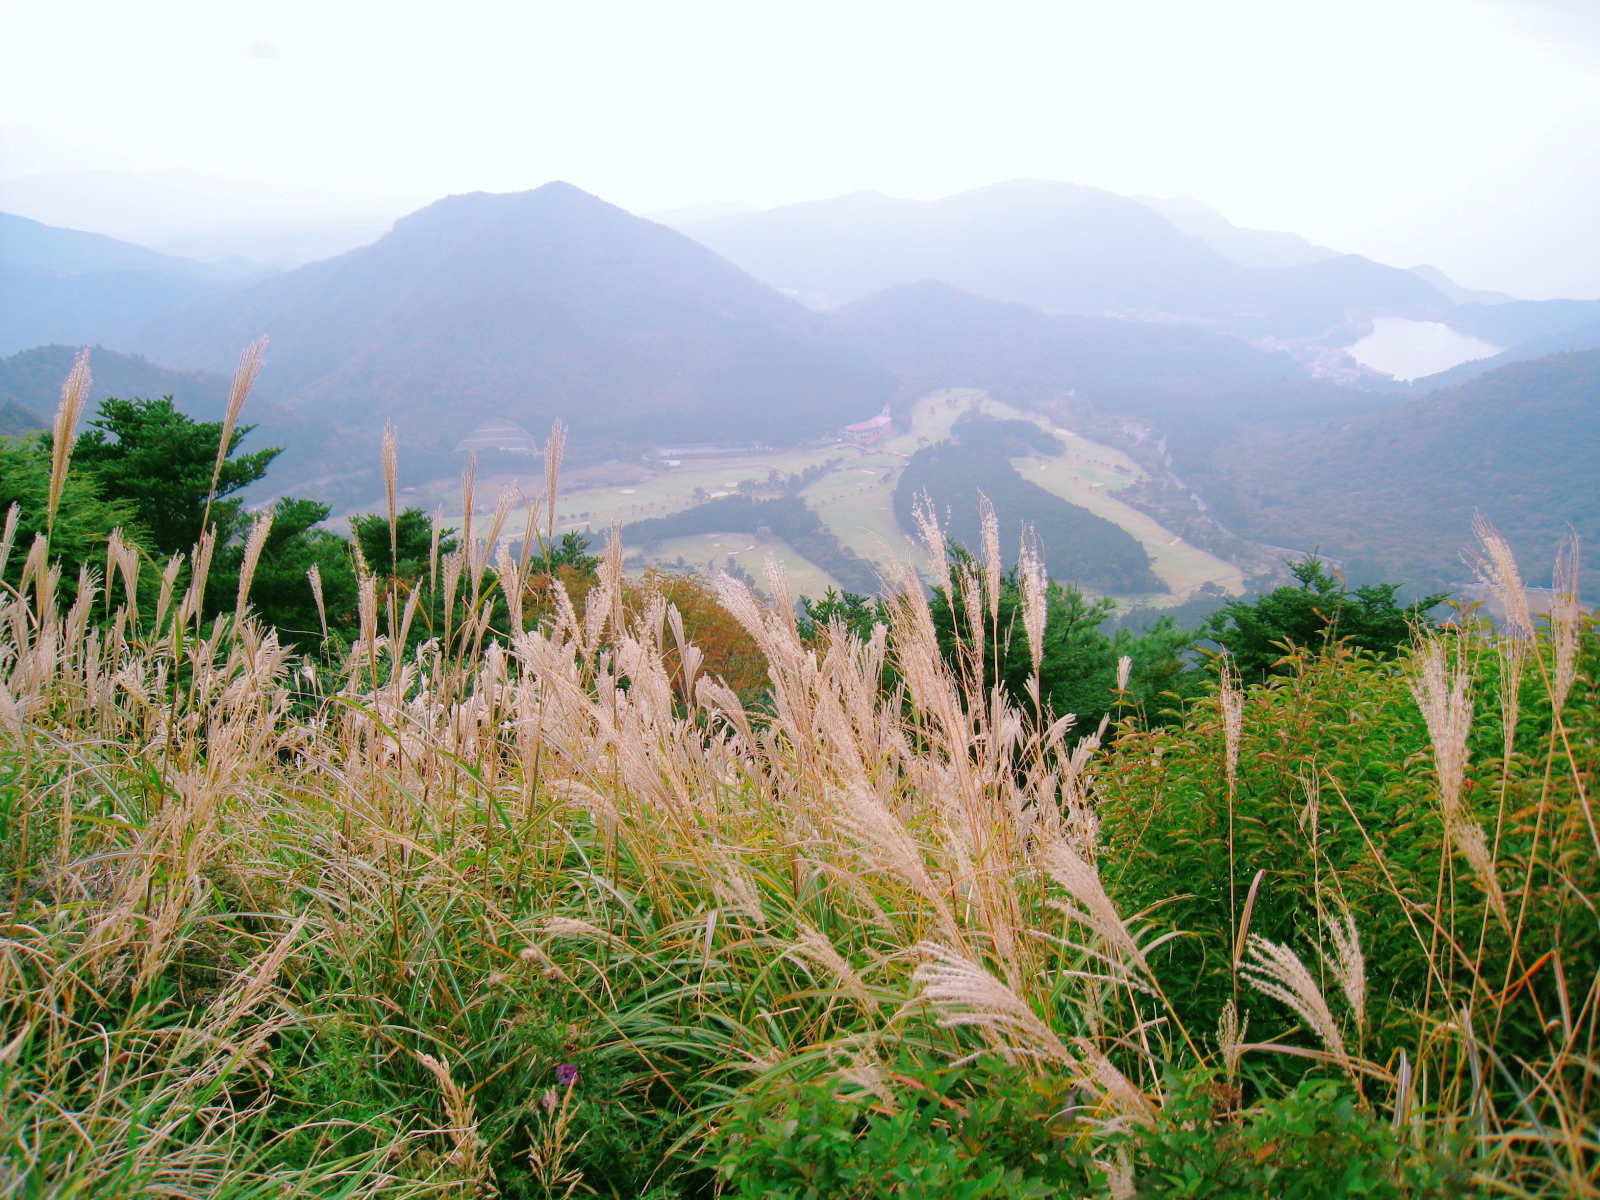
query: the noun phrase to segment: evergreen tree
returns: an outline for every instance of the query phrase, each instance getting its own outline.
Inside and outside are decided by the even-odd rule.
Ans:
[[[1297,646],[1318,650],[1340,641],[1385,657],[1410,644],[1417,627],[1427,624],[1426,614],[1447,597],[1445,593],[1432,594],[1409,606],[1400,606],[1395,598],[1402,584],[1365,585],[1352,592],[1316,557],[1289,565],[1299,585],[1281,587],[1254,601],[1230,600],[1207,621],[1206,634],[1232,654],[1243,681],[1260,682],[1275,672],[1281,660]]]
[[[143,531],[147,548],[160,559],[190,549],[199,537],[209,498],[211,502],[209,519],[221,544],[240,527],[242,502],[228,497],[262,478],[281,448],[270,448],[234,458],[238,445],[255,426],[234,427],[213,496],[211,486],[223,427],[221,422],[198,422],[176,410],[169,395],[160,399],[105,399],[89,428],[78,440],[71,459],[74,472],[92,476],[106,500],[130,502]]]

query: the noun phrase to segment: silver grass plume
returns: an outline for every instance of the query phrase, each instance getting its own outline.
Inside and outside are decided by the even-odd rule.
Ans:
[[[183,555],[174,553],[169,560],[163,572],[155,616],[156,627],[160,628],[173,596],[176,580],[183,563]]]
[[[242,562],[236,601],[235,615],[238,620],[243,617],[255,571],[273,522],[273,512],[267,509],[257,517],[247,538]]]
[[[966,613],[971,653],[981,664],[987,639],[987,627],[984,620],[985,606],[983,602],[982,587],[977,575],[970,567],[963,565],[958,572],[956,582],[959,586],[962,606]],[[980,669],[977,676],[983,675]]]
[[[997,517],[991,501],[980,490],[979,504],[982,546],[988,606],[991,627],[998,626],[1000,585],[1002,572],[999,543],[999,529]],[[1000,636],[996,628],[996,637]]]
[[[375,577],[368,573],[362,575],[358,582],[358,606],[360,643],[365,647],[370,669],[376,682],[377,660],[376,656],[378,603]]]
[[[192,569],[191,582],[183,603],[183,621],[192,615],[198,626],[203,608],[203,601],[216,542],[216,531],[214,527],[203,530],[191,557]]]
[[[315,563],[307,571],[309,581],[320,622],[323,639],[326,640],[328,636],[328,623],[319,566]]]
[[[1468,756],[1467,743],[1471,727],[1472,706],[1469,669],[1464,654],[1458,654],[1454,667],[1447,664],[1445,641],[1435,636],[1418,655],[1411,670],[1410,689],[1424,717],[1433,747],[1442,819],[1448,836],[1482,879],[1493,910],[1507,929],[1511,928],[1506,903],[1483,831],[1461,802]]]
[[[352,533],[350,544],[358,578],[366,577],[372,573],[360,543],[360,539]]]
[[[1126,961],[1134,964],[1147,975],[1149,971],[1144,952],[1136,941],[1105,891],[1097,868],[1065,841],[1057,841],[1044,849],[1039,859],[1047,872],[1068,894],[1070,901],[1050,900],[1050,905],[1099,936]]]
[[[1047,611],[1048,580],[1036,538],[1031,527],[1023,539],[1019,557],[1022,597],[1022,617],[1029,648],[1032,667],[1029,689],[1035,704],[1039,703],[1040,676]]]
[[[1579,558],[1579,542],[1573,533],[1557,553],[1553,580],[1555,596],[1549,612],[1555,647],[1555,667],[1552,685],[1552,710],[1558,717],[1565,705],[1576,677],[1579,620],[1581,611],[1578,594]]]
[[[1354,1014],[1358,1029],[1364,1029],[1366,996],[1366,969],[1355,918],[1342,898],[1337,898],[1338,911],[1337,919],[1327,919],[1329,936],[1334,946],[1334,954],[1323,954],[1326,966],[1339,984]]]
[[[14,501],[7,511],[3,529],[0,533],[0,574],[2,576],[14,544],[20,516],[20,503]]]
[[[136,549],[124,541],[119,528],[113,530],[108,540],[107,552],[108,556],[107,579],[108,594],[113,568],[123,581],[125,605],[131,614],[137,611],[137,581],[140,563]],[[3,571],[4,554],[0,552],[0,571]]]
[[[1502,758],[1508,765],[1515,748],[1516,734],[1520,716],[1520,695],[1529,642],[1515,637],[1496,638],[1496,650],[1500,663],[1500,697],[1503,739]]]
[[[391,550],[391,571],[397,571],[398,565],[396,510],[396,500],[398,469],[397,444],[397,430],[392,421],[386,420],[382,445],[382,459],[387,503]]]
[[[564,423],[558,418],[553,421],[545,450],[545,489],[547,509],[547,521],[546,534],[550,544],[550,550],[554,550],[555,530],[555,510],[558,484],[567,433]]]
[[[1244,694],[1240,687],[1238,675],[1231,656],[1224,656],[1220,673],[1219,702],[1222,714],[1225,745],[1225,762],[1228,784],[1230,792],[1236,787],[1238,762],[1242,733]]]
[[[949,947],[924,941],[915,948],[926,959],[913,973],[912,982],[920,988],[922,997],[939,1011],[938,1024],[942,1027],[971,1026],[988,1029],[1000,1035],[1021,1036],[1028,1045],[1006,1047],[1057,1063],[1071,1064],[1076,1058],[1056,1034],[1021,997],[988,970]]]
[[[232,435],[241,409],[260,372],[263,354],[268,340],[264,335],[241,353],[232,381],[202,522],[202,531],[209,523],[209,515],[219,482],[222,469],[231,448]]]
[[[937,519],[931,497],[926,491],[919,491],[913,499],[913,518],[924,546],[934,566],[934,587],[945,587],[949,580],[949,567],[945,549],[945,535]]]
[[[1354,1069],[1340,1030],[1315,980],[1296,954],[1289,948],[1254,934],[1249,937],[1249,959],[1244,968],[1245,978],[1262,993],[1283,1003],[1297,1014],[1323,1043],[1329,1053],[1342,1068],[1354,1075]]]
[[[69,460],[76,441],[76,431],[91,384],[89,351],[86,347],[78,353],[73,367],[64,383],[52,430],[51,467],[47,504],[46,529],[52,531],[66,479]]]
[[[1082,1081],[1097,1087],[1122,1114],[1141,1122],[1150,1122],[1155,1114],[1154,1106],[1125,1074],[1110,1061],[1087,1037],[1076,1037],[1074,1043],[1082,1054],[1087,1069]]]
[[[1234,1002],[1231,998],[1223,1006],[1218,1027],[1218,1042],[1223,1060],[1225,1081],[1231,1084],[1236,1077],[1242,1056],[1244,1041],[1248,1028],[1248,1017],[1241,1017]]]
[[[1469,560],[1480,581],[1502,605],[1511,634],[1516,638],[1531,639],[1534,631],[1525,588],[1513,554],[1508,542],[1480,512],[1473,517],[1472,529],[1480,544],[1480,551],[1468,554]]]
[[[431,523],[429,558],[430,592],[437,592],[440,549],[443,519],[443,504],[436,506]]]
[[[872,994],[856,971],[825,935],[810,925],[800,924],[801,936],[783,951],[785,957],[819,966],[829,972],[849,996],[855,1000],[864,1012],[874,1012],[878,1007],[878,1000]]]
[[[463,504],[463,523],[459,545],[466,558],[466,562],[470,567],[473,536],[473,513],[476,487],[477,465],[476,450],[469,452],[468,462],[463,472],[462,482]]]

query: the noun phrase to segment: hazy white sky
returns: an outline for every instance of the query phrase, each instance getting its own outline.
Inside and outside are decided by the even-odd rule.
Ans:
[[[1242,225],[1288,230],[1403,266],[1430,260],[1465,283],[1529,296],[1600,294],[1600,0],[803,0],[593,0],[421,3],[404,0],[54,0],[11,6],[0,54],[0,179],[44,171],[187,168],[202,172],[422,203],[452,191],[522,189],[559,177],[640,213],[722,199],[771,205],[867,188],[925,199],[1014,177],[1058,178],[1129,193],[1196,196]]]

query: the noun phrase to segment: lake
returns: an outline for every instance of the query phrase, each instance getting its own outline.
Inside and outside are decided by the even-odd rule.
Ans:
[[[1493,356],[1504,348],[1459,332],[1442,323],[1390,317],[1373,318],[1374,331],[1347,348],[1346,352],[1363,365],[1384,372],[1403,382],[1433,374],[1470,360]]]

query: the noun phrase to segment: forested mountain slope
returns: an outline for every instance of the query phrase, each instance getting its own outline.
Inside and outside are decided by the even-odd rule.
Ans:
[[[1409,580],[1421,586],[1470,578],[1458,555],[1470,540],[1472,514],[1480,511],[1502,529],[1534,583],[1547,582],[1556,545],[1570,527],[1588,547],[1600,544],[1600,489],[1596,485],[1596,463],[1600,461],[1600,349],[1511,364],[1463,385],[1313,430],[1246,432],[1221,445],[1190,478],[1242,534],[1285,545],[1319,545],[1357,575]],[[1586,595],[1600,595],[1600,575],[1591,564],[1583,576]]]

